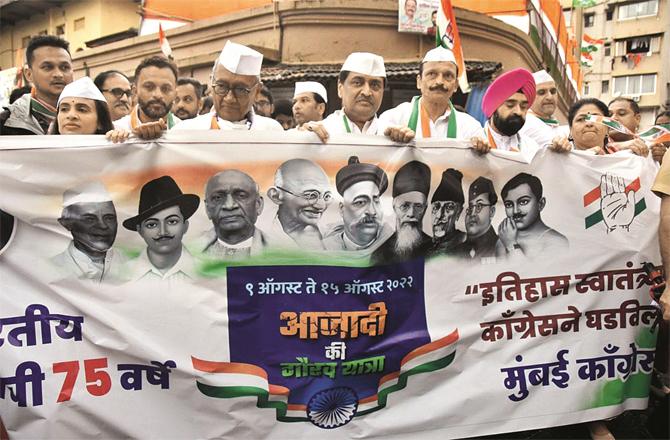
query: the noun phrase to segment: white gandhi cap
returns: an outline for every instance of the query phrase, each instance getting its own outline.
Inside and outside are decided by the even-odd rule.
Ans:
[[[532,74],[536,85],[549,82],[555,82],[553,78],[546,70],[542,70],[535,72]]]
[[[225,45],[219,56],[218,61],[223,67],[234,74],[258,76],[260,75],[263,58],[262,54],[246,46],[228,40]]]
[[[108,202],[112,201],[111,195],[110,195],[105,187],[101,182],[95,181],[91,182],[87,182],[66,190],[63,195],[63,207],[70,206],[79,203],[95,203]]]
[[[72,82],[64,87],[57,101],[57,107],[63,99],[69,97],[74,97],[85,98],[105,102],[106,104],[106,99],[91,79],[90,77],[86,76]]]
[[[455,57],[452,51],[443,47],[436,47],[427,52],[422,61],[422,63],[429,62],[451,62],[457,64]]]
[[[364,52],[354,52],[349,55],[342,66],[341,71],[349,71],[371,76],[383,77],[386,78],[386,74],[383,57],[375,54]]]
[[[328,102],[327,96],[327,92],[324,86],[318,82],[310,81],[304,82],[295,82],[295,88],[294,97],[302,93],[311,92],[321,96],[326,103]]]

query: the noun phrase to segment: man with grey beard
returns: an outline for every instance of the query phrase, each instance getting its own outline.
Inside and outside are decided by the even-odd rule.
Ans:
[[[371,262],[375,264],[387,264],[400,262],[425,256],[432,244],[432,238],[422,231],[422,222],[427,206],[427,200],[430,187],[431,172],[429,167],[422,162],[411,161],[400,168],[396,174],[393,184],[393,208],[396,215],[396,232],[371,255]]]
[[[465,232],[456,229],[456,223],[462,214],[464,202],[464,195],[462,187],[462,179],[463,175],[460,171],[450,168],[443,172],[441,181],[434,193],[431,200],[433,231],[433,245],[431,251],[434,254],[448,254],[453,252],[456,246],[464,242],[466,238]]]

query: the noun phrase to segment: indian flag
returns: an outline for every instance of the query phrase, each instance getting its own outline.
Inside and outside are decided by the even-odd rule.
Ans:
[[[285,387],[269,383],[267,371],[255,365],[243,363],[208,361],[192,356],[192,364],[198,375],[196,386],[201,393],[213,398],[232,398],[252,396],[257,398],[257,407],[275,409],[277,420],[283,422],[308,421],[306,404],[289,404],[290,389]],[[399,370],[387,374],[379,380],[377,391],[374,395],[359,399],[357,417],[385,408],[389,394],[406,388],[409,377],[417,374],[433,372],[445,368],[455,360],[457,342],[460,336],[457,329],[447,336],[419,347],[407,354],[401,361]]]
[[[604,125],[616,131],[626,134],[635,136],[635,134],[629,130],[619,122],[611,118],[598,115],[594,115],[588,114],[584,120],[599,124]]]
[[[172,53],[171,47],[164,32],[162,28],[162,26],[159,22],[159,42],[161,49],[162,53],[167,57],[170,58]]]
[[[464,60],[460,37],[453,10],[451,0],[440,0],[437,14],[436,45],[441,46],[450,50],[454,53],[459,73],[458,80],[460,88],[463,93],[468,93],[470,89],[467,78],[466,66]]]
[[[604,40],[592,38],[586,34],[583,34],[582,38],[581,51],[583,53],[588,53],[598,51],[600,46],[604,44]]]
[[[651,143],[659,143],[670,142],[670,124],[658,124],[660,125],[655,125],[637,135],[645,141]]]

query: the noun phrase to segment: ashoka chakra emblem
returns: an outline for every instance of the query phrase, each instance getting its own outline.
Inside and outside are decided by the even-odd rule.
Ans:
[[[307,416],[313,424],[321,428],[328,429],[336,428],[347,424],[354,416],[358,408],[358,398],[354,390],[348,387],[335,387],[318,392],[311,398],[307,406]]]

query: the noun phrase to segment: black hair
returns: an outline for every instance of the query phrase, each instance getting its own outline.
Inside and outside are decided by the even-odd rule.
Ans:
[[[11,91],[9,98],[9,104],[13,103],[23,95],[31,92],[31,86],[24,86],[22,87],[16,88]]]
[[[161,69],[166,68],[170,69],[173,73],[176,81],[179,76],[177,66],[167,58],[163,56],[152,56],[144,59],[136,68],[134,74],[134,80],[136,84],[142,70],[149,67],[155,67]]]
[[[318,104],[322,104],[326,105],[326,101],[324,99],[320,94],[313,92],[312,93],[313,97],[316,103]]]
[[[32,67],[32,63],[34,60],[34,51],[41,47],[55,47],[64,49],[70,56],[69,46],[69,42],[59,37],[52,35],[39,35],[34,37],[30,40],[26,49],[26,61],[29,66]]]
[[[111,114],[107,103],[98,100],[94,100],[96,109],[98,126],[94,134],[105,134],[109,131],[115,129],[111,118]],[[58,110],[55,118],[49,131],[49,134],[57,135],[61,134],[59,129],[58,122]]]
[[[286,99],[281,99],[276,101],[273,114],[272,113],[272,118],[276,118],[276,116],[281,114],[286,115],[293,117],[292,106],[292,102]]]
[[[657,115],[655,119],[655,124],[656,124],[660,123],[658,121],[661,117],[665,117],[670,118],[670,110],[666,110]]]
[[[123,77],[130,82],[129,78],[121,72],[117,70],[108,70],[98,74],[94,79],[94,83],[97,88],[102,91],[104,84],[108,78],[114,75],[118,75]]]
[[[605,103],[595,98],[582,98],[574,103],[570,108],[568,114],[568,122],[570,127],[572,127],[573,121],[576,116],[577,112],[583,107],[587,105],[595,105],[602,112],[604,116],[609,116],[610,114],[608,107]]]
[[[608,107],[612,105],[615,102],[624,102],[628,103],[632,110],[636,115],[640,113],[640,109],[639,104],[635,101],[629,98],[623,97],[617,97],[609,102]]]
[[[273,96],[271,92],[267,86],[263,85],[261,88],[259,93],[265,97],[267,98],[270,103],[270,104],[274,104],[274,101]]]
[[[338,77],[338,81],[343,84],[346,80],[351,72],[352,71],[345,70],[341,70]],[[384,87],[386,86],[386,78],[382,78],[382,82]]]
[[[501,191],[501,195],[504,201],[507,196],[509,191],[513,189],[518,187],[523,184],[527,184],[538,201],[542,198],[543,193],[543,189],[542,184],[539,178],[530,174],[522,172],[518,174],[508,181],[503,187]]]
[[[179,78],[177,81],[177,86],[184,85],[189,85],[193,86],[194,89],[196,94],[197,99],[199,100],[202,98],[203,92],[203,88],[201,83],[193,78]]]

